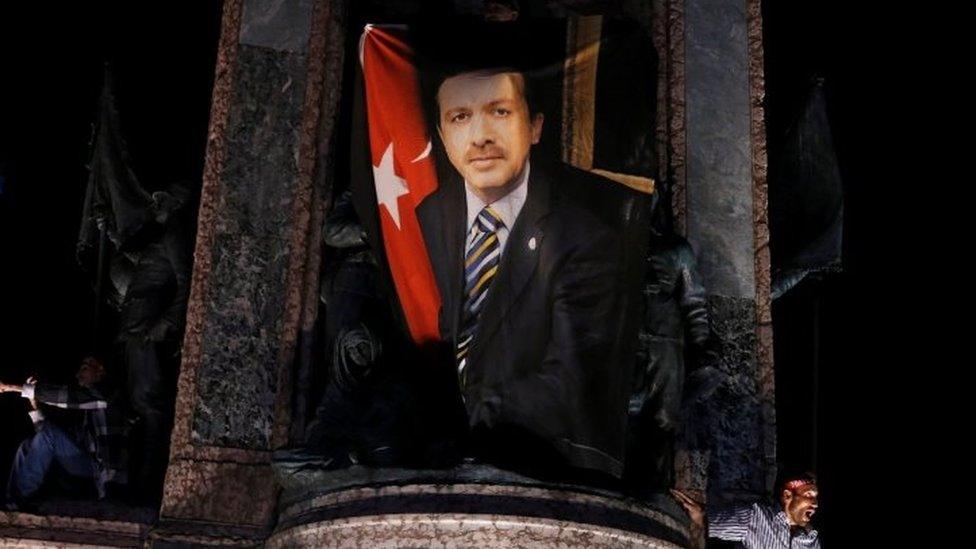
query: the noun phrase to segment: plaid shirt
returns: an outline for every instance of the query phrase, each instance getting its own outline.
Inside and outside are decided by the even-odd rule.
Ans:
[[[95,480],[100,498],[105,496],[105,483],[110,482],[124,483],[126,479],[126,424],[120,408],[103,395],[109,394],[101,384],[89,387],[58,385],[39,383],[35,385],[25,385],[22,394],[25,398],[34,398],[37,402],[58,408],[80,410],[84,412],[82,425],[77,435],[79,446],[87,450],[96,463],[96,471]]]
[[[795,533],[791,532],[791,528],[787,521],[785,512],[760,503],[755,503],[747,506],[738,506],[709,513],[708,522],[709,537],[732,541],[739,541],[747,549],[820,549],[820,544],[817,531],[812,529],[802,529]]]

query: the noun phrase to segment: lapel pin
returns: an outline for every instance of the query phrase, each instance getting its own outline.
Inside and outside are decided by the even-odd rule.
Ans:
[[[533,237],[529,239],[528,244],[529,249],[534,251],[535,250],[537,246],[537,242],[535,237]]]

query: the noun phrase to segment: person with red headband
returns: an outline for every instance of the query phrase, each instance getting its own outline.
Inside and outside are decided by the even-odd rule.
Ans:
[[[705,514],[701,505],[683,492],[676,490],[670,491],[687,511],[692,521],[692,537],[699,547],[704,547],[704,537],[710,537],[730,541],[738,541],[745,549],[812,548],[820,549],[819,533],[811,527],[811,520],[818,507],[818,488],[814,473],[807,472],[802,474],[786,476],[779,484],[779,507],[758,503],[734,506],[710,512],[707,518],[707,531],[705,527]]]

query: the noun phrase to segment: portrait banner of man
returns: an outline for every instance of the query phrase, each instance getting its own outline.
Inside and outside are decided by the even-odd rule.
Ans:
[[[597,70],[601,49],[620,55],[621,32],[601,33],[616,26],[599,17],[496,24],[456,18],[404,26],[366,25],[360,38],[351,181],[355,207],[399,302],[394,307],[412,341],[424,350],[422,368],[451,382],[438,384],[443,411],[459,413],[458,448],[462,457],[544,477],[584,479],[610,485],[623,476],[628,404],[635,358],[641,278],[653,188],[653,93],[631,105],[620,91],[606,93],[626,114],[605,115],[617,124],[612,132],[596,116],[613,107],[600,102],[597,90],[626,84],[626,73],[611,82]],[[652,67],[644,65],[629,76],[639,89],[654,89]],[[631,134],[634,142],[618,145]]]

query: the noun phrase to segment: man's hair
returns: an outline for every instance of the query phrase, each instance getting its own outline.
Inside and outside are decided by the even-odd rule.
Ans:
[[[523,93],[531,117],[544,110],[536,90],[536,73],[561,69],[561,63],[556,59],[546,59],[544,55],[538,53],[539,47],[533,48],[531,29],[525,25],[517,23],[489,23],[461,18],[452,18],[445,21],[428,21],[411,26],[410,41],[415,53],[423,109],[428,126],[432,131],[439,127],[439,106],[437,97],[441,84],[447,79],[464,73],[479,72],[489,74],[513,72],[523,76]]]
[[[801,485],[806,484],[817,484],[817,478],[814,472],[808,471],[785,471],[778,479],[776,492],[777,496],[781,495],[784,490],[792,491],[796,488],[790,485],[798,483]]]
[[[89,355],[83,358],[80,367],[79,365],[79,370],[84,367],[87,367],[91,373],[99,378],[105,377],[107,370],[102,360],[97,357]]]
[[[490,76],[505,73],[515,73],[522,76],[522,94],[527,104],[530,118],[541,112],[536,98],[533,92],[535,88],[533,84],[531,74],[513,67],[501,66],[486,68],[475,68],[469,69],[459,66],[449,68],[448,70],[434,71],[425,77],[430,79],[425,87],[422,83],[422,89],[425,113],[428,118],[428,124],[433,128],[440,127],[438,93],[441,85],[449,78],[463,74],[474,73]],[[421,76],[422,81],[425,76]]]

